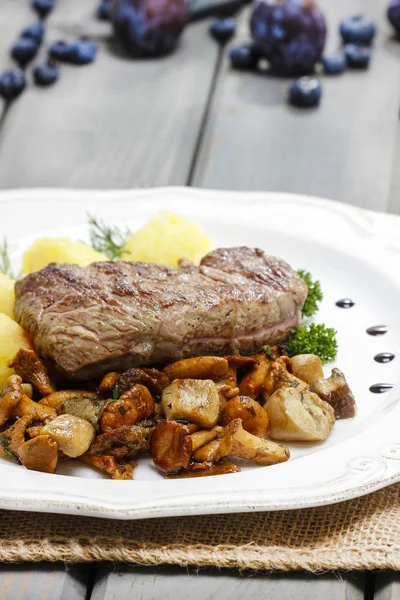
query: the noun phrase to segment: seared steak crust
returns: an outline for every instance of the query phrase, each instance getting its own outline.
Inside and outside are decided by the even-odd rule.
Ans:
[[[263,345],[281,342],[299,322],[301,309],[307,294],[307,286],[287,263],[280,259],[268,256],[261,250],[242,247],[216,250],[203,257],[199,267],[183,260],[177,269],[157,265],[131,262],[108,262],[96,263],[84,268],[72,265],[54,263],[16,283],[15,317],[33,339],[38,353],[63,376],[78,379],[87,379],[100,376],[111,370],[123,370],[131,367],[165,363],[196,355],[211,354],[253,353]]]

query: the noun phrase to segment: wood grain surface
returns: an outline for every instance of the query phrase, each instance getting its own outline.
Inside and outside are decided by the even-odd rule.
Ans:
[[[46,44],[57,39],[71,39],[77,34],[97,34],[99,53],[95,63],[85,67],[63,66],[60,81],[50,89],[42,89],[31,85],[13,106],[3,125],[0,137],[0,188],[48,186],[95,188],[118,188],[185,184],[195,149],[218,54],[218,46],[209,39],[206,22],[190,25],[185,32],[179,52],[160,60],[130,60],[121,57],[109,46],[110,25],[98,24],[94,16],[97,0],[58,0],[56,10],[49,20]],[[3,18],[3,30],[9,26]]]
[[[81,565],[67,566],[60,564],[45,563],[32,565],[27,563],[20,565],[11,565],[0,568],[0,600],[85,600],[91,567]]]
[[[98,570],[92,594],[91,600],[126,600],[137,597],[143,600],[161,599],[166,600],[185,600],[189,598],[205,600],[233,600],[237,599],[256,600],[336,600],[364,600],[364,577],[362,573],[348,576],[332,575],[313,576],[300,574],[278,575],[240,573],[213,569],[198,570],[167,567],[156,569],[137,568],[121,566],[117,568],[107,565]]]
[[[341,76],[321,76],[323,99],[320,108],[307,110],[288,107],[286,100],[290,80],[261,74],[238,72],[229,67],[228,48],[222,65],[202,146],[193,181],[194,185],[209,188],[251,190],[274,190],[322,196],[371,209],[384,211],[396,206],[393,200],[390,205],[391,180],[397,167],[394,160],[399,130],[400,84],[400,42],[394,39],[385,17],[387,0],[321,0],[320,4],[327,15],[329,26],[328,53],[339,49],[338,23],[345,16],[361,13],[376,19],[379,28],[371,68],[366,71],[349,71]],[[242,13],[240,31],[233,44],[249,40],[248,13]]]

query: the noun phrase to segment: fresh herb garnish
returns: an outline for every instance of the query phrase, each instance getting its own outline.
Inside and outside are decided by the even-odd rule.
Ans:
[[[118,407],[118,409],[121,415],[122,415],[126,414],[127,410],[124,406],[122,406],[122,405]]]
[[[308,287],[308,294],[302,310],[302,314],[306,317],[310,317],[318,311],[319,305],[323,298],[323,294],[320,282],[317,280],[313,280],[311,273],[307,271],[301,269],[297,271],[299,276],[301,277]]]
[[[127,228],[124,232],[116,226],[108,227],[104,222],[97,219],[93,215],[88,215],[88,219],[90,227],[90,234],[91,244],[94,250],[103,254],[111,260],[119,259],[123,252],[128,252],[124,251],[124,247],[131,234],[130,230]]]
[[[273,359],[272,351],[270,345],[266,345],[265,347],[264,345],[264,352],[266,356],[270,359]]]
[[[120,392],[119,385],[120,384],[116,383],[113,389],[113,398],[114,400],[118,400],[120,396]]]
[[[12,269],[8,251],[8,243],[5,237],[2,244],[0,244],[0,273],[7,275],[14,279],[15,278]]]
[[[336,332],[333,328],[329,328],[322,324],[312,324],[308,325],[302,325],[298,327],[284,344],[290,357],[300,354],[313,354],[319,356],[324,364],[325,363],[332,361],[336,358],[338,347],[336,336]]]

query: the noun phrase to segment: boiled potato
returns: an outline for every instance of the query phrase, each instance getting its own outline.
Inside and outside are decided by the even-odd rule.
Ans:
[[[125,251],[122,255],[122,260],[129,261],[137,261],[161,264],[175,267],[181,257],[196,263],[212,248],[212,242],[199,225],[188,219],[168,211],[161,211],[152,219],[128,239],[124,247]]]
[[[75,264],[82,267],[86,266],[94,262],[98,262],[108,260],[104,255],[96,251],[82,242],[74,242],[66,238],[42,238],[35,241],[31,247],[25,251],[22,260],[22,270],[25,274],[37,271],[43,268],[53,262]]]
[[[8,276],[4,274],[0,274],[0,313],[5,314],[13,319],[14,313],[15,296],[14,287],[15,281]]]
[[[8,377],[14,373],[13,369],[8,368],[7,364],[14,358],[20,348],[25,348],[29,349],[33,348],[32,344],[26,332],[14,321],[8,316],[4,314],[0,314],[0,390],[2,389]]]

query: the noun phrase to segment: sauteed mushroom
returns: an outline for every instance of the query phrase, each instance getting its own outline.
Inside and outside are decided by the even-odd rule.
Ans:
[[[20,376],[24,382],[32,384],[34,388],[38,391],[41,396],[46,396],[54,392],[55,390],[48,375],[47,370],[42,362],[34,351],[30,349],[21,348],[16,355],[13,360],[9,362],[8,366],[14,369],[16,374]]]
[[[199,357],[189,358],[172,363],[163,369],[163,372],[168,376],[170,380],[179,379],[214,379],[222,377],[228,372],[228,362],[225,358],[213,356],[201,356]]]
[[[268,374],[270,367],[270,362],[264,352],[261,354],[256,355],[257,363],[251,367],[250,371],[244,376],[239,385],[240,394],[255,399],[261,394],[265,380]]]
[[[258,402],[246,396],[238,396],[228,401],[222,412],[221,418],[221,422],[223,426],[238,418],[242,420],[243,429],[252,434],[259,437],[264,437],[268,431],[269,421],[267,413]]]
[[[265,406],[270,420],[269,434],[274,439],[281,441],[320,441],[326,439],[332,429],[335,422],[333,408],[327,403],[320,399],[318,395],[310,391],[297,388],[281,387],[270,397]]]
[[[106,407],[101,417],[100,422],[101,431],[104,432],[121,427],[125,425],[133,425],[142,420],[154,416],[155,404],[153,399],[148,389],[142,385],[139,384],[134,386],[127,392],[123,394],[120,398],[109,403]]]
[[[255,436],[247,432],[243,429],[241,419],[235,419],[228,424],[219,434],[217,439],[204,446],[194,453],[193,458],[199,462],[218,462],[221,458],[228,457],[236,457],[254,461],[258,464],[269,465],[287,461],[290,455],[289,449],[264,439]]]
[[[41,431],[41,435],[47,435],[52,439],[57,442],[60,450],[66,455],[73,458],[84,454],[90,446],[95,436],[95,431],[92,425],[86,420],[76,416],[66,414],[58,416],[45,425]]]
[[[185,425],[172,421],[162,420],[156,427],[153,433],[151,444],[151,452],[155,466],[163,473],[168,474],[174,474],[189,467],[189,465],[193,449],[192,440],[190,434],[190,429]]]
[[[320,378],[313,382],[311,389],[323,400],[327,402],[333,407],[336,417],[341,419],[355,417],[355,399],[353,394],[347,383],[344,374],[338,369],[333,369],[331,375],[328,379]]]
[[[310,385],[313,384],[316,380],[324,377],[322,362],[318,356],[310,354],[303,354],[292,357],[291,362],[293,375]]]
[[[50,473],[54,473],[56,469],[58,460],[58,444],[48,435],[39,435],[39,436],[23,443],[18,450],[18,456],[21,462],[27,469]]]
[[[209,380],[189,379],[175,379],[167,388],[163,390],[162,397],[162,406],[164,413],[169,420],[185,420],[197,424],[202,427],[207,428],[215,427],[218,419],[220,408],[220,402],[216,386],[213,381]]]

